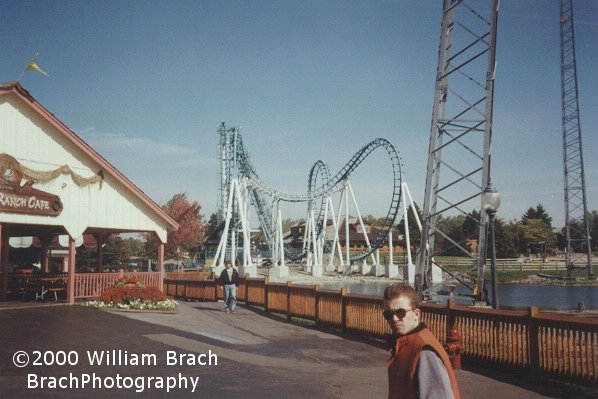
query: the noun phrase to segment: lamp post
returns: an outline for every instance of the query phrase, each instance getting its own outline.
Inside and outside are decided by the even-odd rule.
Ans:
[[[177,267],[177,272],[182,272],[182,269],[180,265],[180,257],[181,251],[180,247],[177,247],[175,253],[176,253]]]
[[[496,264],[495,230],[494,225],[494,221],[496,213],[501,203],[501,199],[500,195],[492,183],[489,181],[487,186],[484,191],[481,199],[482,209],[488,215],[490,231],[491,247],[492,252],[491,257],[492,288],[492,305],[494,309],[498,309],[499,305],[497,287]]]

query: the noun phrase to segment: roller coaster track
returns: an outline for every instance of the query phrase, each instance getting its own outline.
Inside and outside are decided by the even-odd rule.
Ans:
[[[318,160],[311,168],[308,179],[308,196],[313,197],[312,193],[317,190],[317,180],[320,175],[324,186],[330,183],[330,171],[327,165],[320,160]],[[316,232],[316,236],[319,236],[326,223],[323,219],[324,215],[325,201],[320,201],[319,208],[317,215]],[[313,210],[317,204],[316,199],[313,199],[308,202],[308,210]]]
[[[382,246],[394,223],[399,210],[402,193],[401,188],[402,179],[400,158],[396,149],[389,141],[383,138],[377,138],[360,148],[346,164],[332,178],[328,166],[319,159],[311,168],[308,179],[308,189],[306,194],[295,194],[287,193],[271,188],[261,179],[252,165],[244,146],[241,134],[237,132],[234,139],[231,143],[231,153],[235,154],[239,176],[246,179],[248,187],[251,193],[251,198],[256,210],[265,237],[268,241],[272,235],[272,213],[267,204],[266,196],[272,198],[273,203],[277,201],[290,202],[308,202],[308,207],[316,213],[315,206],[320,201],[317,213],[317,236],[322,233],[325,221],[323,220],[324,198],[338,191],[342,190],[347,179],[374,150],[381,148],[385,150],[392,164],[393,176],[393,191],[389,207],[383,225],[379,230],[370,247],[364,252],[352,255],[350,260],[356,260],[363,259]],[[293,254],[285,248],[285,255],[295,260],[304,257],[307,253]]]

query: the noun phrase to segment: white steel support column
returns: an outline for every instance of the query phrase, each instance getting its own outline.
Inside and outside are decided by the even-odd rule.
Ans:
[[[252,262],[250,254],[250,229],[247,212],[248,208],[247,205],[248,199],[246,185],[243,181],[243,189],[242,191],[238,184],[234,185],[239,209],[239,217],[241,226],[241,230],[243,238],[243,245],[244,261],[239,271],[241,276],[249,275],[251,277],[257,277],[257,267]]]
[[[347,266],[349,269],[349,273],[353,273],[350,257],[350,253],[349,220],[349,196],[347,190],[347,182],[346,180],[343,194],[345,198],[345,250]]]
[[[248,207],[247,203],[249,199],[245,180],[242,184],[236,179],[232,179],[227,206],[225,223],[219,244],[216,252],[212,269],[215,275],[219,275],[224,268],[224,264],[226,257],[226,249],[229,243],[229,229],[231,226],[233,212],[237,211],[240,226],[232,226],[230,237],[231,253],[231,261],[236,260],[236,238],[240,229],[243,237],[243,243],[244,261],[241,270],[238,271],[242,275],[248,274],[252,277],[257,277],[257,266],[252,262],[250,254],[250,228],[248,218]]]
[[[271,255],[272,265],[273,266],[277,265],[278,253],[278,216],[279,202],[275,197],[272,203],[271,226],[271,236],[270,238],[271,242],[270,247],[272,251]]]
[[[320,260],[323,270],[325,265],[324,256],[324,248],[326,240],[326,234],[328,215],[328,210],[327,203],[328,197],[326,197],[323,217],[322,224],[319,237],[318,238],[318,247]]]
[[[312,276],[317,277],[322,277],[322,263],[318,256],[320,251],[319,252],[318,238],[316,235],[315,223],[313,209],[310,212],[310,219],[311,221],[310,225],[311,231],[312,253],[313,258],[312,259]]]
[[[284,247],[283,235],[282,218],[282,213],[280,209],[278,209],[277,222],[278,227],[277,229],[278,235],[277,233],[278,243],[278,256],[277,263],[281,266],[285,266]]]
[[[334,244],[333,245],[333,250],[335,247],[338,251],[338,255],[340,263],[338,271],[348,272],[347,271],[345,266],[349,264],[349,261],[345,262],[341,244],[340,243],[340,239],[339,232],[342,214],[342,207],[344,200],[344,191],[342,191],[338,207],[338,211],[336,220]]]
[[[348,189],[352,199],[353,204],[355,208],[359,222],[363,232],[365,241],[369,252],[371,249],[371,245],[360,211],[353,191],[350,182],[348,184]],[[373,264],[379,264],[379,259],[376,259],[373,253],[370,255]],[[365,258],[364,261],[365,263]]]
[[[269,271],[269,277],[275,279],[279,279],[284,278],[289,276],[289,267],[285,264],[284,253],[284,247],[282,225],[282,213],[279,207],[277,201],[277,212],[276,223],[277,227],[275,233],[273,234],[275,243],[276,251],[276,256],[273,251],[273,264]]]
[[[251,255],[251,238],[250,205],[250,194],[247,186],[247,182],[248,181],[244,180],[243,187],[244,220],[244,230],[243,234],[244,246],[244,257],[243,264],[253,266],[253,261]],[[256,266],[256,277],[257,275],[257,264]]]
[[[405,234],[407,257],[407,263],[406,263],[403,275],[403,280],[409,282],[410,284],[414,284],[415,272],[415,266],[413,263],[411,248],[410,232],[409,228],[408,215],[409,209],[407,199],[409,199],[409,205],[413,205],[413,201],[409,191],[405,183],[403,183],[402,189],[405,194],[403,205],[404,222],[405,230]],[[419,218],[416,211],[413,213],[417,221],[418,219],[418,226],[421,233],[421,226],[419,223]]]
[[[312,241],[312,219],[310,210],[308,210],[305,220],[305,232],[304,236],[303,249],[306,253],[306,257],[305,270],[307,273],[311,273],[312,268],[313,264],[313,256],[310,249],[310,244]]]
[[[405,200],[403,208],[404,209],[405,229],[407,257],[407,264],[404,273],[404,281],[408,281],[411,285],[415,283],[415,266],[413,263],[409,230],[408,217],[408,211],[410,208],[420,232],[422,232],[422,226],[415,204],[408,188],[407,183],[402,183],[402,189],[405,194]],[[431,278],[431,282],[433,285],[442,281],[442,271],[434,262],[432,257]],[[409,200],[409,204],[407,204],[407,199]]]
[[[220,241],[214,259],[214,265],[213,263],[212,268],[214,275],[218,276],[224,268],[224,265],[226,252],[228,237],[228,232],[232,216],[233,201],[234,193],[234,189],[229,190],[229,195],[227,203],[227,208],[225,214],[225,224],[222,232]],[[233,187],[237,184],[237,180],[233,179],[231,186]]]
[[[385,271],[385,275],[390,278],[398,278],[398,265],[394,265],[394,255],[393,236],[392,229],[391,229],[388,236],[389,250],[389,261],[387,265],[384,265]]]
[[[326,202],[326,210],[330,209],[331,215],[331,219],[333,224],[334,236],[328,265],[326,268],[327,271],[335,271],[334,258],[335,254],[338,249],[339,256],[339,271],[341,271],[341,267],[344,265],[338,232],[339,226],[336,217],[332,200],[330,197],[327,197]]]
[[[303,240],[302,250],[305,251],[308,246],[309,238],[308,239],[309,233],[309,225],[310,219],[309,217],[311,209],[308,209],[307,213],[306,213],[304,229]]]

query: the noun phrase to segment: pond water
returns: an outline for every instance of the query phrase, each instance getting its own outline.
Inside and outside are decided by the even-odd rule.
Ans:
[[[540,308],[559,310],[577,309],[578,303],[582,301],[586,309],[598,309],[598,286],[552,286],[528,284],[498,283],[499,303],[501,307],[517,309],[524,309],[530,306],[536,306]],[[339,290],[344,286],[350,293],[376,295],[382,296],[384,289],[388,286],[387,282],[336,282],[322,284],[322,288]],[[453,292],[453,297],[457,299],[458,304],[467,305],[472,301],[467,295],[471,294],[471,290],[462,285],[458,285]],[[445,302],[449,296],[441,295],[432,298],[441,302]],[[492,295],[492,287],[487,285],[489,299]]]

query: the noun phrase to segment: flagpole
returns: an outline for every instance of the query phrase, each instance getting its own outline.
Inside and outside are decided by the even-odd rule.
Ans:
[[[22,71],[19,76],[16,80],[15,82],[17,82],[18,84],[18,82],[24,74],[26,70],[26,66]]]

